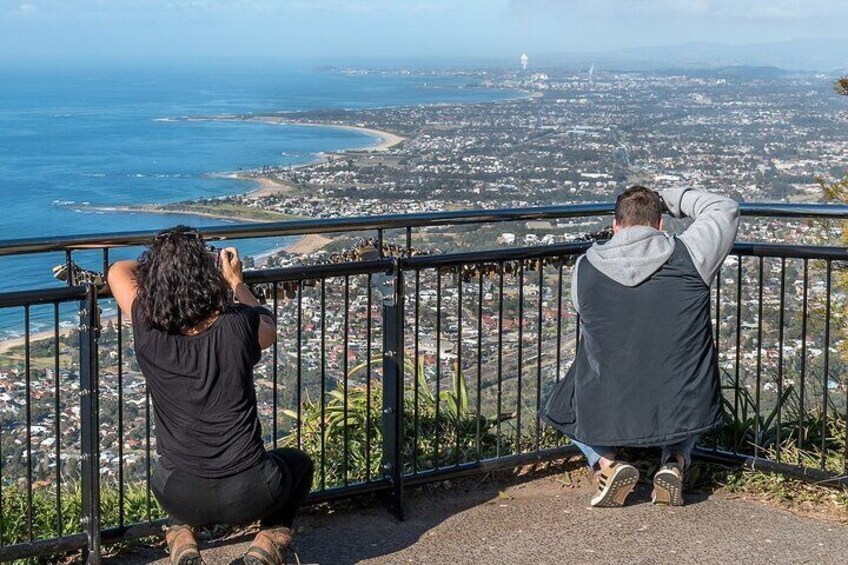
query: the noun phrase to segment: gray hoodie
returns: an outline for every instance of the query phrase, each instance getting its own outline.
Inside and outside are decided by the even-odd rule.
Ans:
[[[686,188],[662,190],[660,194],[671,216],[677,218],[687,217],[695,220],[679,237],[672,236],[649,226],[635,226],[622,229],[607,242],[594,244],[576,264],[572,280],[572,300],[576,311],[580,312],[577,296],[577,275],[580,264],[584,258],[602,273],[620,284],[630,287],[637,286],[650,277],[669,260],[673,253],[677,240],[684,244],[700,276],[709,285],[734,243],[739,222],[739,206],[734,200],[704,191]]]

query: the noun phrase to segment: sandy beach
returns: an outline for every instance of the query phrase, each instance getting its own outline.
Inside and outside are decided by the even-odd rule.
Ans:
[[[354,151],[384,152],[405,141],[405,138],[395,134],[381,130],[361,126],[345,125],[330,123],[311,122],[293,121],[278,117],[270,116],[257,116],[249,118],[249,120],[276,125],[293,125],[315,127],[334,128],[362,133],[378,139],[378,143],[372,146],[360,149],[354,149]],[[338,153],[344,153],[343,150]]]
[[[24,335],[19,337],[9,338],[0,340],[0,354],[6,353],[11,349],[25,344],[25,339]],[[44,330],[46,331],[35,332],[30,334],[30,344],[34,343],[38,341],[49,340],[53,340],[55,335],[53,330]],[[67,336],[71,330],[64,328],[60,328],[59,336]]]
[[[296,188],[286,181],[267,176],[258,176],[252,173],[236,173],[231,175],[226,175],[226,178],[230,178],[254,182],[258,187],[246,194],[250,197],[260,198],[290,193]]]
[[[386,151],[406,140],[407,139],[392,133],[365,127],[329,124],[314,123],[294,122],[298,125],[321,127],[330,127],[363,133],[380,139],[380,143],[372,147],[363,149],[363,151],[381,152]]]
[[[333,241],[333,239],[317,234],[307,234],[297,242],[285,248],[285,251],[294,254],[310,254],[320,250]]]

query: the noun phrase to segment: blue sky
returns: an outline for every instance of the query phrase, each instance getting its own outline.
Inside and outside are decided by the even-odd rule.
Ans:
[[[267,56],[284,61],[319,58],[416,59],[500,59],[517,57],[520,53],[543,54],[607,51],[639,46],[670,45],[694,41],[711,41],[736,44],[769,42],[812,37],[848,38],[848,0],[0,0],[0,58],[17,60],[72,57],[234,57]]]

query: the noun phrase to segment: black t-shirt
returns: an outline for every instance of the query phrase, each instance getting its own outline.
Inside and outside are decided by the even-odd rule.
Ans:
[[[167,333],[153,328],[147,323],[143,310],[136,301],[132,307],[133,330],[137,360],[146,379],[155,410],[157,449],[164,465],[205,478],[220,478],[238,473],[258,463],[264,455],[252,369],[262,356],[258,336],[260,318],[260,309],[241,305],[221,314],[207,330],[194,336]]]

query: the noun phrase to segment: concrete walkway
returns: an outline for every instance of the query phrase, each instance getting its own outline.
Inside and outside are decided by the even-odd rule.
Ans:
[[[592,509],[588,505],[591,489],[587,474],[579,473],[578,481],[570,481],[560,472],[502,483],[491,478],[466,481],[448,488],[426,488],[408,495],[406,522],[397,522],[386,510],[376,504],[350,503],[341,510],[314,509],[300,520],[296,551],[303,564],[519,564],[560,565],[568,563],[631,564],[844,564],[848,563],[848,525],[802,517],[758,503],[731,499],[721,494],[690,494],[685,507],[672,509],[650,505],[649,487],[641,484],[623,509]],[[209,565],[239,563],[250,542],[249,535],[202,548],[203,557]],[[163,548],[144,548],[106,562],[125,565],[168,564]]]

